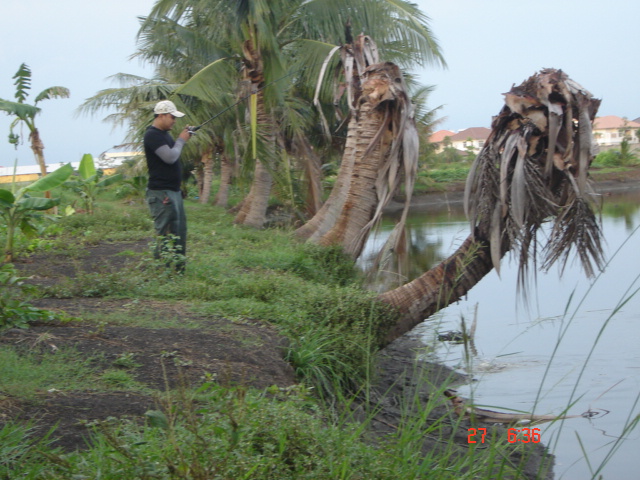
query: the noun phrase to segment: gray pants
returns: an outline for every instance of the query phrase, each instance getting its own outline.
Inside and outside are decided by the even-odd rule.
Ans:
[[[146,194],[146,198],[154,223],[155,231],[160,238],[156,247],[155,258],[161,258],[163,251],[167,252],[171,246],[177,254],[186,257],[186,247],[187,225],[182,196],[181,192],[177,192],[169,190],[147,190]],[[176,263],[176,269],[181,272],[185,270],[184,259],[182,259]],[[176,237],[174,238],[161,238],[169,235]]]

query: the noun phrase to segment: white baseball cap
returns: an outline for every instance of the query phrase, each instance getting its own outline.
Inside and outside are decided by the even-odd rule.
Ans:
[[[178,110],[177,109],[174,103],[168,100],[164,100],[157,103],[154,109],[154,114],[170,114],[176,117],[182,117],[186,115]]]

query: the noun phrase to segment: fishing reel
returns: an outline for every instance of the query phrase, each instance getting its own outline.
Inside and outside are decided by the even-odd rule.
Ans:
[[[197,130],[198,130],[202,127],[200,126],[188,126],[187,129],[188,133],[192,136],[196,134]]]

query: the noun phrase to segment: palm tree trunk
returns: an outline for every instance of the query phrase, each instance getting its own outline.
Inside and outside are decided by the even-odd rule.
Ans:
[[[204,176],[203,167],[204,167],[202,163],[197,163],[194,165],[194,169],[193,173],[196,180],[196,184],[198,189],[198,197],[200,198],[202,197],[204,181]]]
[[[267,158],[256,158],[253,181],[249,194],[243,202],[243,206],[233,222],[257,228],[262,228],[266,220],[267,208],[273,182],[269,168],[272,160]],[[258,130],[262,130],[262,136],[268,150],[275,151],[275,148],[271,149],[275,144],[276,123],[273,117],[267,113],[264,98],[264,93],[261,87],[264,83],[264,76],[261,53],[257,47],[253,38],[243,43],[243,52],[246,66],[245,77],[251,81],[251,91],[257,95],[256,110]]]
[[[298,162],[301,168],[304,172],[306,188],[305,211],[307,218],[312,217],[319,211],[322,205],[322,184],[321,161],[318,155],[317,156],[304,136],[298,135],[297,141],[294,144],[294,150],[297,154]]]
[[[385,121],[385,116],[384,112],[374,108],[370,102],[366,101],[360,105],[354,127],[353,171],[346,198],[341,210],[340,215],[333,227],[319,239],[318,243],[324,245],[341,244],[347,252],[355,258],[359,255],[367,237],[360,234],[371,219],[378,203],[378,197],[376,187],[376,182],[386,148],[374,140]]]
[[[433,268],[409,283],[380,295],[379,300],[393,306],[399,311],[401,318],[388,333],[385,343],[389,343],[407,332],[436,312],[461,298],[487,274],[493,269],[490,250],[489,242],[470,235],[452,255]]]
[[[208,149],[208,150],[204,152],[201,158],[201,162],[203,167],[203,171],[202,188],[200,196],[199,203],[203,204],[207,204],[209,201],[211,193],[211,186],[213,179],[213,163],[212,149]]]
[[[369,233],[381,216],[383,208],[391,199],[399,184],[400,173],[404,171],[408,177],[413,175],[417,166],[417,136],[413,116],[413,112],[400,69],[389,61],[368,66],[361,76],[362,82],[350,123],[341,172],[343,177],[332,193],[336,194],[336,203],[330,206],[339,210],[339,217],[328,217],[326,209],[321,210],[322,231],[316,225],[297,232],[299,237],[308,236],[309,240],[324,245],[341,245],[345,252],[356,258],[360,255]],[[407,184],[407,191],[412,190],[413,180]]]
[[[224,152],[220,152],[220,185],[214,201],[215,205],[226,208],[228,204],[229,191],[232,179],[233,172],[233,168],[227,156]]]
[[[242,207],[234,220],[234,223],[241,224],[257,228],[262,228],[266,220],[266,215],[272,184],[272,177],[268,169],[263,165],[261,161],[256,160],[253,182],[249,193],[243,202]]]
[[[349,191],[355,156],[356,148],[356,128],[357,120],[354,115],[349,122],[347,138],[341,164],[336,181],[329,197],[315,215],[301,227],[295,231],[296,237],[304,241],[316,242],[334,226],[341,212]]]

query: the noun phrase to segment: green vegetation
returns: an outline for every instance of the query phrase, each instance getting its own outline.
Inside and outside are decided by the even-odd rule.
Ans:
[[[239,387],[226,389],[205,379],[200,387],[155,392],[160,409],[148,411],[146,426],[130,420],[110,419],[90,424],[94,435],[89,449],[68,453],[47,444],[52,438],[34,430],[37,424],[7,423],[0,432],[0,478],[158,478],[210,479],[216,478],[288,479],[371,478],[519,478],[521,466],[510,463],[515,446],[500,440],[486,445],[462,445],[453,437],[462,419],[445,413],[443,395],[434,394],[425,409],[421,398],[407,398],[400,408],[407,413],[400,427],[374,442],[364,433],[376,410],[364,411],[357,421],[349,412],[356,398],[369,397],[372,356],[389,324],[395,320],[394,313],[376,302],[373,295],[359,288],[360,279],[351,262],[340,250],[296,243],[287,231],[275,229],[259,231],[233,225],[231,216],[219,208],[187,202],[190,230],[187,274],[178,277],[153,260],[150,252],[123,251],[122,256],[134,261],[116,273],[91,272],[39,290],[41,296],[95,296],[126,299],[134,315],[82,316],[82,321],[94,324],[96,336],[110,326],[207,328],[204,318],[225,317],[240,323],[258,320],[271,323],[290,340],[285,352],[299,379],[299,385],[289,389],[271,388],[261,391]],[[51,348],[51,338],[41,338],[32,344],[2,349],[0,391],[22,401],[35,401],[46,391],[102,391],[149,392],[149,388],[137,382],[138,357],[131,351],[109,359]],[[104,194],[95,215],[72,215],[49,227],[42,238],[42,252],[55,253],[70,262],[81,261],[92,243],[152,238],[152,228],[145,205],[124,204]],[[136,308],[137,301],[173,302],[193,314],[189,323]],[[423,450],[424,439],[432,438],[441,448]],[[181,362],[172,351],[162,357]]]
[[[420,435],[437,433],[428,429],[412,432],[412,437],[393,435],[383,449],[362,440],[362,426],[330,423],[322,419],[315,403],[302,388],[262,393],[240,389],[224,389],[207,382],[196,392],[161,399],[163,409],[147,411],[147,426],[113,420],[92,423],[94,435],[91,449],[64,454],[58,450],[47,447],[46,440],[34,443],[28,427],[23,429],[11,424],[0,430],[0,474],[4,479],[24,475],[28,478],[97,478],[118,480],[125,478],[166,479],[187,479],[238,478],[292,480],[309,479],[364,478],[370,479],[427,478],[447,479],[482,478],[518,478],[514,466],[499,467],[506,449],[503,443],[488,455],[471,445],[462,457],[452,459],[453,445],[444,443],[438,454],[421,458],[412,455]],[[491,472],[484,477],[481,472]]]
[[[33,344],[26,346],[24,350],[18,351],[7,348],[0,350],[0,363],[3,367],[3,374],[0,383],[3,394],[21,398],[34,399],[38,393],[54,390],[61,391],[84,390],[89,383],[95,379],[94,369],[90,365],[91,359],[87,358],[75,351],[55,350],[50,346],[53,341],[50,334],[39,337]],[[44,354],[40,347],[45,347]]]
[[[105,177],[103,171],[95,168],[94,160],[92,154],[85,154],[82,158],[76,175],[70,180],[66,181],[63,186],[70,189],[79,195],[82,201],[85,211],[89,214],[94,214],[95,210],[95,202],[98,194],[109,186],[122,181],[122,175],[119,173]]]
[[[68,164],[34,182],[19,189],[15,193],[15,184],[13,191],[0,188],[0,216],[6,224],[4,262],[12,262],[14,253],[14,241],[16,230],[20,229],[26,237],[33,237],[38,235],[37,221],[42,217],[41,212],[52,208],[60,203],[59,199],[32,197],[30,193],[37,193],[46,192],[58,186],[68,178],[72,171],[72,167]]]
[[[56,319],[62,319],[62,316],[53,313],[46,310],[36,308],[30,305],[25,299],[28,293],[28,289],[24,284],[25,279],[19,276],[11,264],[0,265],[0,309],[0,334],[3,329],[10,328],[27,328],[30,323],[38,321],[48,321]]]
[[[469,171],[470,165],[463,163],[444,163],[442,164],[434,164],[420,171],[417,178],[415,192],[418,193],[428,191],[438,191],[453,183],[464,183]]]
[[[621,143],[620,149],[610,149],[599,153],[595,158],[593,164],[596,167],[627,167],[637,165],[639,162],[638,155],[632,151],[627,140],[625,138]]]

